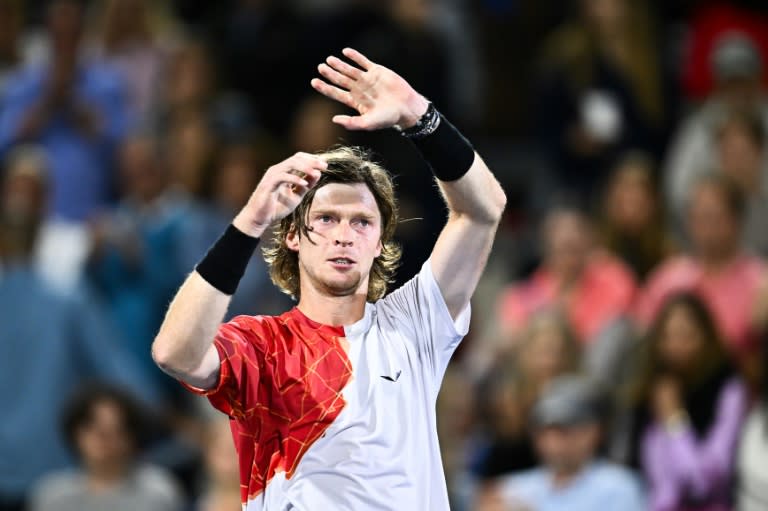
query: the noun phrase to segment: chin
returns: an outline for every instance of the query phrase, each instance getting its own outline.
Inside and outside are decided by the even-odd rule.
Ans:
[[[347,296],[355,294],[360,287],[360,278],[356,275],[354,276],[350,276],[343,278],[329,278],[321,282],[322,286],[333,296]]]

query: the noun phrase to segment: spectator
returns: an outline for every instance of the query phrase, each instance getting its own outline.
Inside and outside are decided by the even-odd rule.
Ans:
[[[602,217],[599,230],[601,241],[606,248],[618,256],[633,270],[638,281],[642,282],[650,271],[671,251],[671,243],[666,233],[662,203],[656,188],[652,162],[644,153],[631,152],[624,156],[613,170],[608,182],[602,203]]]
[[[485,444],[473,464],[473,474],[482,481],[507,473],[530,469],[535,465],[535,455],[527,427],[527,421],[532,407],[545,387],[558,376],[576,370],[579,365],[579,347],[564,320],[560,315],[551,311],[541,311],[532,316],[523,337],[515,346],[507,347],[507,353],[500,353],[476,396],[485,428],[483,439]]]
[[[141,410],[132,397],[120,389],[96,385],[85,387],[71,399],[62,416],[62,430],[70,449],[75,453],[81,468],[49,474],[36,486],[31,499],[31,511],[100,511],[108,509],[114,511],[177,511],[181,509],[182,499],[179,489],[171,477],[159,468],[141,464],[138,459],[145,432]]]
[[[12,510],[22,509],[26,495],[34,481],[46,472],[65,467],[70,460],[54,426],[62,401],[84,378],[97,377],[134,386],[148,402],[158,396],[148,377],[119,343],[119,333],[106,323],[104,314],[81,294],[64,295],[53,290],[33,269],[33,252],[47,201],[46,194],[49,186],[39,166],[10,166],[0,183],[0,316],[0,371],[4,383],[0,387],[0,398],[7,405],[3,412],[3,433],[0,437],[0,508]]]
[[[768,255],[768,231],[765,227],[765,222],[768,217],[768,168],[763,164],[768,161],[765,148],[768,140],[762,118],[750,111],[732,111],[727,114],[717,128],[715,139],[716,153],[719,170],[733,181],[747,200],[747,208],[744,229],[744,241],[745,247],[763,256]]]
[[[79,55],[83,17],[81,3],[75,0],[55,0],[49,5],[46,18],[53,52],[50,63],[26,68],[9,78],[5,101],[0,116],[0,154],[15,144],[33,141],[42,145],[49,156],[51,180],[51,200],[48,214],[66,221],[79,223],[86,220],[108,202],[113,184],[111,158],[125,131],[129,117],[122,83],[118,76],[102,65],[82,60]]]
[[[555,379],[536,403],[532,415],[533,436],[541,462],[541,467],[502,478],[481,497],[477,511],[506,510],[569,511],[591,511],[603,509],[619,509],[623,511],[641,511],[645,509],[643,493],[634,475],[623,467],[601,460],[598,455],[604,411],[597,391],[589,382],[580,377],[569,375]]]
[[[157,95],[160,85],[160,79],[169,41],[159,29],[161,15],[158,11],[158,3],[152,3],[147,0],[109,0],[100,5],[101,11],[92,30],[93,39],[91,50],[93,57],[115,68],[120,74],[126,85],[129,106],[139,119],[144,120],[148,118],[152,108],[157,107]],[[170,24],[165,19],[165,26]]]
[[[336,103],[322,96],[310,96],[303,101],[298,109],[291,128],[291,147],[295,150],[299,150],[311,153],[323,151],[334,145],[341,143],[346,132],[339,125],[328,121],[340,111]]]
[[[748,394],[745,386],[735,373],[724,350],[713,318],[702,300],[692,294],[681,294],[668,299],[658,314],[644,346],[645,351],[638,365],[638,378],[633,387],[636,415],[635,434],[639,441],[636,447],[641,465],[650,487],[650,511],[728,511],[736,443],[747,408]]]
[[[759,400],[747,418],[741,434],[736,461],[736,472],[735,477],[737,484],[735,488],[737,511],[762,511],[768,503],[768,473],[765,469],[765,464],[768,457],[768,370],[768,347],[764,343],[762,362],[762,379]]]
[[[527,281],[509,286],[500,296],[498,302],[498,319],[503,338],[511,338],[523,329],[531,315],[539,309],[553,307],[562,309],[582,345],[589,346],[605,328],[628,311],[635,292],[635,281],[630,269],[615,257],[595,245],[591,226],[587,218],[580,212],[570,209],[559,209],[551,211],[545,220],[543,228],[544,261]]]
[[[86,230],[73,224],[63,224],[49,218],[40,218],[35,235],[34,257],[34,269],[46,283],[58,292],[71,293],[76,290],[81,277],[82,262],[86,257],[89,239]],[[5,173],[15,176],[24,176],[45,186],[39,186],[39,190],[43,195],[37,198],[42,212],[46,211],[49,194],[49,160],[45,151],[42,147],[30,144],[26,144],[12,148],[5,159]],[[13,194],[9,197],[13,204]],[[25,197],[23,192],[19,197]]]
[[[240,509],[241,505],[238,458],[230,430],[228,418],[218,416],[208,425],[204,448],[204,455],[206,479],[204,490],[190,511],[230,511]]]
[[[2,107],[2,101],[5,91],[7,80],[20,62],[21,58],[18,41],[21,31],[23,20],[21,2],[5,1],[0,2],[0,110]]]
[[[163,319],[162,310],[184,278],[184,271],[181,267],[180,245],[181,231],[187,206],[186,201],[170,188],[168,176],[159,159],[160,155],[154,138],[137,135],[128,139],[121,149],[119,158],[123,195],[119,204],[114,210],[101,216],[93,225],[93,242],[87,268],[88,281],[105,304],[115,325],[125,336],[126,346],[154,377],[159,385],[164,384],[175,391],[175,386],[157,369],[150,356],[150,345]]]
[[[208,45],[201,39],[191,39],[183,42],[171,52],[169,63],[166,67],[160,101],[153,123],[158,132],[166,138],[169,157],[166,163],[171,171],[172,182],[194,198],[204,198],[209,191],[205,189],[206,180],[213,171],[219,143],[243,140],[258,128],[251,114],[250,106],[239,96],[233,93],[219,93],[217,75]]]
[[[712,143],[716,138],[717,127],[728,111],[746,111],[761,118],[764,125],[768,120],[768,101],[762,89],[763,66],[760,55],[753,42],[744,34],[732,33],[721,37],[712,55],[712,66],[717,82],[715,90],[703,105],[684,120],[674,138],[665,163],[665,194],[673,214],[683,216],[691,188],[701,176],[712,171],[712,163],[718,160],[716,152],[717,145]],[[768,159],[763,159],[763,169],[768,169]]]
[[[702,297],[714,316],[716,325],[728,350],[740,363],[745,364],[754,356],[757,345],[755,306],[766,271],[765,263],[759,258],[746,254],[741,243],[745,209],[744,199],[737,187],[724,177],[710,176],[701,180],[692,191],[687,222],[691,246],[689,253],[671,257],[661,264],[650,276],[638,299],[636,313],[641,325],[647,326],[653,321],[665,300],[675,292],[694,291]]]
[[[581,197],[592,199],[616,156],[633,147],[660,157],[671,112],[659,50],[655,45],[649,9],[644,3],[627,0],[579,0],[577,17],[551,34],[544,44],[541,75],[538,81],[535,105],[536,132],[544,155],[550,158],[563,187],[577,191]]]
[[[717,51],[718,44],[723,38],[736,33],[742,34],[751,40],[758,51],[763,57],[768,56],[768,12],[764,2],[752,0],[718,0],[707,2],[687,2],[668,7],[684,11],[681,29],[684,34],[683,41],[684,58],[680,63],[680,74],[682,88],[687,99],[694,102],[701,102],[716,88],[718,79],[712,65],[713,52]],[[768,86],[768,74],[764,78],[764,84]]]

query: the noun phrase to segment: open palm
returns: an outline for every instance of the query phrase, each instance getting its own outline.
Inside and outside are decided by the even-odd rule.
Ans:
[[[373,130],[398,126],[405,128],[412,126],[426,111],[428,104],[427,100],[413,89],[405,80],[392,70],[374,63],[355,49],[345,48],[342,53],[359,67],[353,66],[334,56],[327,57],[326,62],[318,66],[319,73],[331,84],[317,78],[313,79],[311,84],[314,89],[326,96],[356,110],[360,114],[355,116],[337,115],[333,117],[332,121],[350,130]]]

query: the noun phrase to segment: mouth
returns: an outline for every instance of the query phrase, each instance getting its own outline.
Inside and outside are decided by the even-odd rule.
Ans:
[[[335,258],[328,259],[329,262],[338,267],[349,267],[353,265],[355,261],[349,258],[345,257],[337,257]]]

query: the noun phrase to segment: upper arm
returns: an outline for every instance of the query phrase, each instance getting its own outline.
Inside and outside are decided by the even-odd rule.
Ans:
[[[213,391],[220,384],[220,374],[221,358],[214,342],[208,348],[199,366],[192,371],[184,373],[176,373],[172,370],[164,369],[172,376],[182,382],[189,388],[198,393],[204,393]]]
[[[430,257],[433,273],[452,317],[455,319],[467,305],[477,285],[488,258],[496,231],[506,200],[503,190],[477,153],[470,169],[461,179],[450,182],[438,182],[449,209],[449,216],[446,224],[440,234]]]
[[[709,472],[710,477],[717,478],[730,473],[733,462],[733,452],[735,451],[742,425],[747,412],[748,402],[747,391],[743,384],[736,380],[732,380],[724,387],[718,400],[715,421],[705,440],[703,448],[703,458],[702,462],[703,468]]]
[[[221,325],[214,341],[206,352],[200,365],[194,372],[187,373],[180,378],[185,387],[198,394],[206,396],[214,407],[230,416],[244,416],[254,409],[262,373],[263,358],[259,340],[255,338],[254,330],[251,326],[252,317],[240,317]]]

